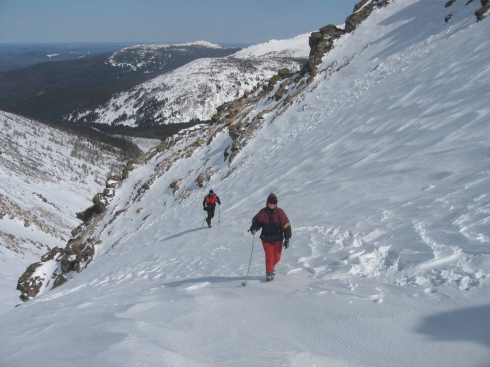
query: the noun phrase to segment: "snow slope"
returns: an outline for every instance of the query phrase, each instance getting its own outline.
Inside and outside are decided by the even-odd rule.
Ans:
[[[307,58],[311,49],[308,44],[308,40],[311,32],[294,37],[290,39],[277,40],[273,39],[265,43],[250,46],[235,53],[233,56],[239,58],[255,58],[272,56],[275,57],[286,57]]]
[[[82,211],[92,205],[93,196],[104,189],[107,176],[111,170],[120,171],[119,154],[107,152],[80,137],[48,127],[35,121],[0,111],[0,265],[0,287],[2,291],[2,301],[0,305],[0,314],[19,302],[18,297],[19,293],[15,289],[18,279],[28,265],[39,260],[40,256],[56,246],[63,247],[71,236],[70,232],[82,222],[76,218],[76,212]]]
[[[490,270],[490,181],[489,139],[490,47],[488,20],[476,23],[473,14],[479,4],[453,3],[451,23],[443,23],[445,1],[435,0],[398,0],[372,14],[356,31],[338,40],[334,49],[326,56],[315,81],[279,116],[266,115],[266,122],[229,166],[222,153],[232,142],[226,130],[217,131],[212,140],[170,166],[168,159],[199,138],[193,131],[166,151],[149,156],[147,164],[136,168],[118,191],[97,234],[102,240],[96,261],[66,284],[15,309],[0,318],[0,364],[14,367],[29,364],[56,366],[144,366],[152,364],[175,366],[487,366],[490,359],[490,303],[488,277]],[[291,248],[284,251],[273,283],[264,282],[264,257],[260,241],[247,233],[252,216],[262,207],[269,192],[276,193],[293,226]],[[202,199],[211,187],[223,201],[210,229],[203,227]],[[215,171],[204,189],[194,183],[197,173]],[[180,186],[175,193],[169,186],[178,179]],[[142,184],[151,181],[151,188],[141,193]],[[274,102],[263,100],[258,112]],[[252,249],[250,277],[245,277]]]

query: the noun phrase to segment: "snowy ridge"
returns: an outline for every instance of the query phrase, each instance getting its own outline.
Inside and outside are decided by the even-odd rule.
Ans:
[[[294,70],[298,70],[300,66],[299,62],[272,59],[253,61],[229,57],[221,59],[202,59],[196,60],[170,73],[158,77],[116,97],[106,106],[95,111],[99,116],[97,122],[109,124],[119,120],[123,125],[135,126],[144,117],[145,109],[150,111],[152,123],[178,123],[196,120],[209,120],[221,104],[239,97],[256,86],[258,82],[270,79],[281,67],[288,67]]]
[[[102,241],[92,264],[69,282],[21,306],[2,318],[0,362],[13,366],[43,360],[54,366],[110,365],[129,366],[144,364],[219,366],[485,366],[489,360],[488,275],[490,271],[490,179],[489,140],[490,46],[488,21],[475,23],[474,12],[480,4],[454,2],[450,25],[443,22],[445,0],[398,0],[376,11],[353,32],[337,40],[334,49],[325,56],[313,83],[308,86],[298,73],[284,77],[266,95],[255,89],[231,125],[220,123],[185,131],[149,152],[118,189],[105,216],[93,235]],[[274,191],[292,223],[291,247],[283,252],[273,283],[264,282],[264,256],[259,239],[247,233],[252,217],[262,208],[268,194]],[[203,227],[202,199],[212,188],[222,199],[211,228]],[[233,146],[240,146],[231,162],[227,154]],[[287,90],[277,100],[280,86]],[[24,348],[21,356],[16,352],[21,344]],[[36,330],[43,330],[41,341]],[[250,258],[250,276],[246,278]]]
[[[128,68],[134,71],[146,67],[150,64],[161,63],[162,55],[159,53],[168,49],[184,52],[191,50],[193,47],[206,48],[223,49],[222,46],[205,41],[198,41],[180,44],[158,44],[138,45],[127,47],[113,53],[106,62],[115,67],[124,68]],[[163,61],[163,65],[172,59],[172,55],[170,53]],[[128,55],[130,56],[128,61]]]
[[[232,57],[243,58],[254,58],[267,56],[282,57],[307,58],[310,50],[308,43],[308,39],[311,32],[294,37],[293,39],[277,40],[271,40],[265,43],[250,46],[242,50],[235,53]]]
[[[222,58],[206,58],[196,60],[167,74],[162,75],[114,97],[110,102],[94,111],[97,115],[96,123],[114,124],[121,124],[131,126],[150,124],[157,124],[180,123],[195,120],[209,120],[219,106],[226,102],[232,101],[258,85],[267,81],[282,68],[289,68],[293,71],[299,70],[308,56],[309,50],[307,34],[289,40],[273,41],[263,44],[252,46],[230,56]],[[87,111],[71,118],[80,118],[93,111]]]

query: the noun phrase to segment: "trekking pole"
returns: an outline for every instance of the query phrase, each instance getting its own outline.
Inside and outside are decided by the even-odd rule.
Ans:
[[[219,218],[218,222],[220,222],[220,206],[219,209]]]
[[[249,263],[246,277],[245,282],[244,280],[241,284],[242,286],[246,286],[246,281],[248,280],[249,272],[250,267],[252,258],[254,245],[254,240],[255,236],[253,233],[252,249],[250,257],[250,259]]]
[[[204,225],[204,223],[206,219],[206,218],[205,216],[202,224],[202,228]]]

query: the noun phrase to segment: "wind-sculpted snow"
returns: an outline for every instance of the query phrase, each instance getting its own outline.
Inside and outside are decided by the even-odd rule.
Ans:
[[[271,40],[265,43],[250,46],[240,51],[236,52],[233,56],[237,58],[249,58],[280,57],[288,57],[307,58],[310,50],[308,43],[308,39],[311,33],[306,33],[290,39],[280,40]]]
[[[441,19],[446,1],[409,0],[392,2],[385,8],[375,10],[355,31],[336,40],[334,48],[325,56],[314,81],[309,86],[298,73],[284,76],[284,94],[276,100],[279,84],[266,92],[257,89],[246,99],[235,123],[206,125],[179,134],[145,155],[119,188],[94,235],[102,240],[91,265],[64,285],[26,303],[2,319],[1,363],[14,366],[42,360],[52,365],[101,365],[294,366],[486,366],[490,359],[489,346],[490,200],[489,119],[490,69],[489,22],[475,23],[474,11],[481,4],[455,2],[450,26]],[[253,216],[262,208],[269,193],[275,192],[292,225],[291,247],[283,251],[273,282],[265,282],[264,256],[261,241],[247,232]],[[211,228],[203,227],[202,200],[210,188],[222,199]],[[231,163],[225,154],[237,140],[241,145]],[[17,346],[23,345],[22,360],[17,353]],[[42,341],[33,330],[43,330]],[[74,358],[73,344],[80,345]]]

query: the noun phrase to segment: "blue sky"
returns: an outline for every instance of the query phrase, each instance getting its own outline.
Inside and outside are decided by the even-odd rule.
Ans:
[[[0,0],[0,43],[31,42],[151,42],[176,43],[203,40],[216,43],[259,43],[274,39],[284,39],[315,30],[327,24],[342,24],[347,16],[351,14],[354,6],[360,0],[178,0]]]

